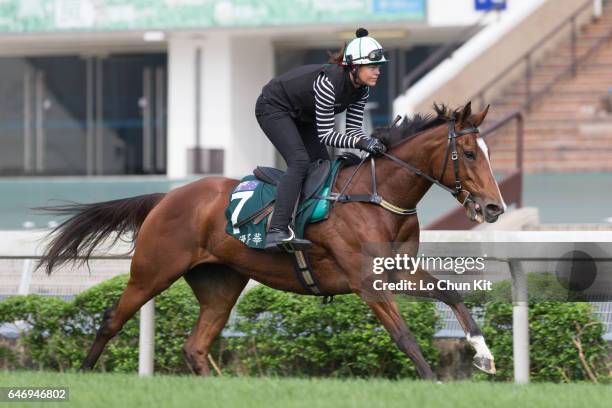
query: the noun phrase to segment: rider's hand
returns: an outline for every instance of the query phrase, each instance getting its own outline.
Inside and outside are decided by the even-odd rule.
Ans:
[[[370,137],[362,137],[356,141],[356,147],[362,150],[366,151],[375,155],[386,152],[386,147],[379,139]]]

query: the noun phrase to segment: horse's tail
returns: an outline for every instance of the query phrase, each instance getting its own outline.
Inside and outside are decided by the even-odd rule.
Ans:
[[[49,275],[53,268],[62,264],[69,260],[75,261],[79,256],[82,264],[88,261],[94,248],[114,232],[117,232],[113,244],[125,233],[132,232],[131,243],[135,241],[140,228],[149,212],[154,208],[165,195],[164,193],[157,193],[116,200],[87,204],[72,203],[67,205],[47,207],[39,207],[34,209],[60,215],[74,215],[63,222],[51,231],[48,237],[52,237],[43,254],[38,264],[37,269],[46,263],[46,271]]]

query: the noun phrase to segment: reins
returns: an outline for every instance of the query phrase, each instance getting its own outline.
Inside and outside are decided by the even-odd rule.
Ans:
[[[333,201],[333,205],[337,202],[366,202],[379,205],[389,211],[399,215],[413,215],[417,213],[416,208],[406,209],[396,206],[385,200],[377,192],[376,183],[375,158],[370,154],[364,156],[344,185],[341,189],[339,193],[332,193],[328,196],[323,198]],[[457,198],[462,191],[468,193],[462,203],[462,207],[469,201],[473,201],[470,192],[463,189],[459,175],[459,165],[456,138],[469,134],[479,133],[479,129],[475,127],[466,128],[458,132],[455,131],[456,117],[454,112],[450,118],[449,122],[447,144],[444,161],[439,179],[425,173],[416,167],[393,155],[383,152],[382,155],[397,164],[401,167],[437,185]],[[358,170],[369,157],[371,165],[372,194],[348,195],[344,194]],[[445,173],[449,157],[449,153],[453,164],[453,168],[455,179],[455,184],[454,189],[448,187],[441,182]],[[402,117],[398,115],[390,127],[391,130]]]

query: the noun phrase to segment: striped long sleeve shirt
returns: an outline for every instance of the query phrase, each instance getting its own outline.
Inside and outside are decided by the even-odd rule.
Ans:
[[[346,112],[346,133],[343,134],[334,130],[334,110],[335,94],[333,85],[325,73],[321,73],[315,81],[313,87],[315,94],[315,108],[316,124],[318,136],[321,142],[330,146],[342,148],[355,148],[355,142],[360,138],[365,136],[362,129],[364,110],[366,102],[369,96],[369,89],[367,86],[363,97],[356,102],[349,105]]]

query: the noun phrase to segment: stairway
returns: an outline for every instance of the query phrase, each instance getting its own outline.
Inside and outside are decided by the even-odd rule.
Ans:
[[[555,84],[549,92],[533,104],[531,111],[525,113],[524,154],[524,169],[528,172],[599,172],[612,171],[612,75],[612,41],[607,41],[580,65],[575,77],[569,76]],[[549,52],[532,68],[531,87],[533,93],[550,83],[551,79],[569,66],[571,59],[570,41],[566,40]],[[516,134],[514,125],[509,125],[488,137],[492,165],[495,171],[509,172],[516,169]],[[485,122],[485,128],[519,107],[525,102],[526,84],[524,74],[491,102],[491,111]],[[612,2],[608,2],[601,18],[584,26],[578,33],[576,46],[578,58],[600,39],[608,36],[612,31]]]

